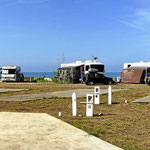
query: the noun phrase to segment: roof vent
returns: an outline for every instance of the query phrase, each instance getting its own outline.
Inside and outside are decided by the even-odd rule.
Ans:
[[[140,61],[140,63],[144,63],[144,61]]]
[[[82,63],[82,61],[76,61],[76,64],[78,64]]]

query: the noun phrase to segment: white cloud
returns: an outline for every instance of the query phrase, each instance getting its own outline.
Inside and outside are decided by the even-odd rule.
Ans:
[[[145,30],[150,29],[150,9],[139,9],[135,11],[134,14],[129,17],[128,16],[125,20],[121,20],[121,22],[131,27],[136,29],[140,29]]]
[[[140,44],[141,42],[144,48],[144,45],[146,49],[147,48],[147,46],[149,51],[150,41],[150,8],[148,9],[138,9],[134,11],[134,13],[126,18],[123,19],[125,20],[121,20],[121,24],[122,23],[130,27],[139,31],[141,32],[137,32],[138,34],[136,36],[136,40],[137,38]]]

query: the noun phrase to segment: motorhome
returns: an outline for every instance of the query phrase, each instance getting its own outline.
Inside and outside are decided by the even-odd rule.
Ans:
[[[80,61],[77,61],[73,63],[71,63],[61,64],[61,67],[57,69],[57,79],[59,80],[68,79],[69,81],[69,82],[73,83],[77,83],[82,82],[80,83],[85,83],[86,79],[90,76],[88,75],[91,74],[95,76],[89,79],[92,79],[93,81],[90,81],[90,83],[94,83],[94,80],[95,79],[101,78],[106,79],[105,74],[105,68],[103,63],[99,62],[95,61],[97,60],[91,61],[92,60],[88,60],[84,62]],[[101,81],[100,79],[98,80]]]
[[[21,67],[20,66],[12,65],[10,66],[3,66],[2,69],[1,79],[3,82],[8,81],[24,81],[24,76],[21,72]]]

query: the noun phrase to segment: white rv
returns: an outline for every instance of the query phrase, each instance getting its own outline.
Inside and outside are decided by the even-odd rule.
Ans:
[[[124,65],[123,69],[127,69],[131,67],[150,67],[150,62],[149,62],[139,61],[141,62],[129,63],[124,63]]]
[[[139,61],[141,62],[129,63],[124,63],[124,65],[123,69],[121,73],[121,79],[122,83],[146,83],[150,84],[150,62],[149,62]]]
[[[67,75],[71,83],[83,82],[86,74],[90,73],[88,72],[96,71],[100,74],[104,76],[105,74],[104,64],[100,62],[96,62],[96,60],[92,61],[90,60],[88,60],[84,62],[80,61],[77,61],[73,63],[71,63],[61,64],[61,68],[58,68],[57,71],[57,78],[60,80],[65,79]]]
[[[82,70],[84,74],[90,73],[88,72],[91,71],[93,69],[97,69],[98,71],[99,72],[103,74],[105,74],[104,65],[104,64],[100,62],[97,62],[94,60],[95,61],[87,60],[85,62],[79,61],[75,61],[77,62],[71,63],[61,64],[61,68],[76,67],[82,67]]]
[[[10,66],[3,66],[2,69],[1,79],[3,82],[8,81],[24,81],[24,76],[21,72],[21,67],[20,66],[12,65]]]

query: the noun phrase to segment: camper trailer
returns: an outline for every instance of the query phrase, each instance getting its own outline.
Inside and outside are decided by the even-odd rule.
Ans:
[[[104,64],[100,62],[96,62],[96,60],[92,61],[88,60],[84,62],[80,61],[77,61],[73,63],[61,64],[61,68],[58,68],[57,71],[57,79],[60,80],[67,79],[72,83],[80,83],[78,82],[89,84],[93,84],[98,82],[103,83],[109,82],[105,80],[113,81],[112,80],[111,78],[106,78],[105,75],[105,71]]]
[[[12,81],[24,81],[24,76],[21,72],[21,67],[19,66],[13,65],[11,66],[3,66],[2,69],[1,79],[3,82]]]
[[[150,62],[146,62],[140,61],[142,62],[132,63],[126,63],[125,62],[124,67],[121,73],[121,82],[124,83],[148,83],[150,74]]]
[[[123,69],[126,69],[132,67],[150,67],[150,62],[139,61],[141,62],[131,63],[124,63]]]

